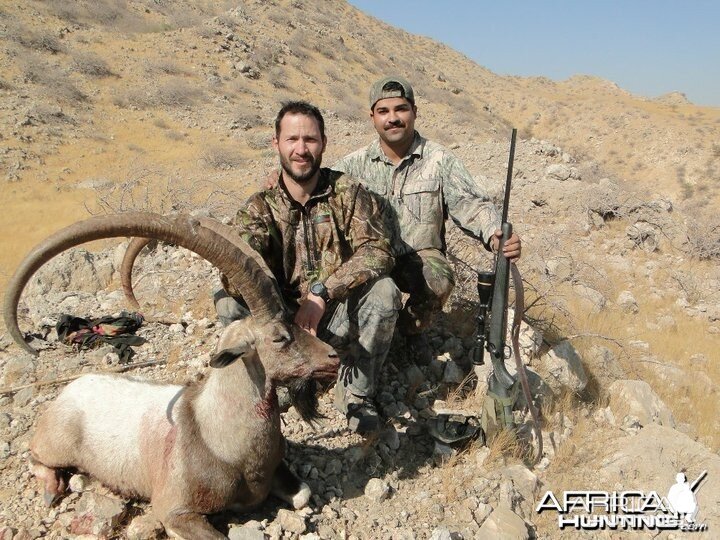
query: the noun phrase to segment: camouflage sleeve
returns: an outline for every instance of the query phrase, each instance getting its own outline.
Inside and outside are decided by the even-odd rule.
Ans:
[[[368,281],[390,272],[394,263],[384,224],[382,213],[384,208],[372,194],[360,184],[353,182],[348,186],[348,182],[340,181],[336,184],[342,191],[341,196],[344,209],[344,232],[354,254],[338,268],[324,283],[333,298],[341,300],[346,298],[350,290]]]
[[[500,217],[494,205],[485,191],[481,189],[461,161],[450,153],[446,158],[444,166],[443,195],[448,213],[455,223],[465,232],[482,241],[486,248],[490,251],[489,241],[495,230],[500,227]]]
[[[269,211],[261,195],[262,194],[255,194],[248,199],[243,207],[237,213],[233,224],[239,236],[267,262],[267,254],[271,252],[270,241],[270,229],[267,223],[267,218]],[[239,297],[241,292],[233,290],[229,287],[229,283],[225,275],[221,275],[221,282],[226,291],[232,296]]]
[[[244,207],[237,211],[234,223],[236,229],[240,237],[246,242],[266,260],[270,249],[270,226],[268,221],[270,217],[270,212],[263,198],[261,192],[250,197],[247,201]]]

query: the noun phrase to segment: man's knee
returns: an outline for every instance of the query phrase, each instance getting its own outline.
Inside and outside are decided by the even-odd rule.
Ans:
[[[235,320],[243,319],[249,315],[249,310],[233,297],[227,294],[227,292],[221,287],[213,292],[213,299],[218,317],[223,325],[226,326]]]
[[[441,277],[428,282],[432,292],[437,299],[437,303],[442,307],[450,296],[454,288],[455,284],[454,280],[447,277]]]
[[[370,303],[379,310],[386,312],[397,311],[401,308],[402,302],[402,296],[400,291],[393,279],[388,276],[384,276],[377,279],[371,284],[366,296],[366,301]]]
[[[423,277],[427,285],[427,289],[424,293],[433,298],[435,304],[441,307],[445,304],[455,286],[455,278],[453,270],[449,262],[442,255],[438,254],[424,260],[423,271]]]

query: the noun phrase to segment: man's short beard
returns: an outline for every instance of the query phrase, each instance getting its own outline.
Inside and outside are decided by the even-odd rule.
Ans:
[[[309,171],[300,175],[293,172],[291,167],[289,161],[282,157],[280,159],[281,166],[286,174],[294,181],[299,184],[304,184],[311,180],[320,168],[322,161],[322,156],[320,156],[316,159],[313,158],[312,166]]]

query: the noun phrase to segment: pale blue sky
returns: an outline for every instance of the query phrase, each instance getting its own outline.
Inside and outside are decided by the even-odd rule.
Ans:
[[[348,0],[366,13],[411,33],[427,36],[450,46],[492,71],[500,75],[544,76],[560,81],[576,74],[595,75],[614,82],[628,91],[647,97],[654,97],[673,91],[683,92],[693,102],[699,105],[720,106],[720,0],[479,0]]]

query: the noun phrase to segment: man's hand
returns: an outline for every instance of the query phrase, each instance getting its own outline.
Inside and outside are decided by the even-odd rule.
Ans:
[[[521,255],[521,242],[520,238],[517,234],[513,233],[503,246],[503,255],[511,261],[511,262],[516,263],[519,259]],[[493,252],[497,252],[502,236],[502,232],[500,229],[496,229],[490,242]]]
[[[317,336],[317,327],[325,311],[326,305],[323,299],[309,292],[307,296],[300,306],[295,316],[294,321],[301,328],[307,331],[313,336]]]

